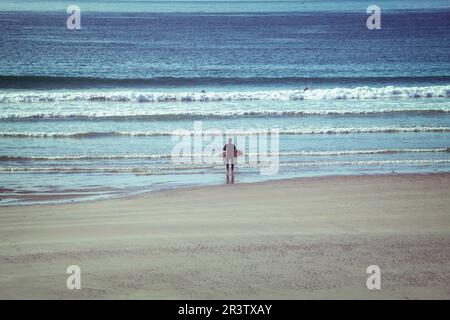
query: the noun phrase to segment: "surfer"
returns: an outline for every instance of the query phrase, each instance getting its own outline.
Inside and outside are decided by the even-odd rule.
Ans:
[[[226,143],[223,149],[224,153],[224,157],[226,161],[226,165],[227,173],[228,175],[230,172],[230,165],[231,167],[231,174],[233,174],[234,168],[235,157],[237,157],[237,152],[238,154],[236,147],[232,142],[232,141],[231,137],[230,139],[229,137],[227,145]]]

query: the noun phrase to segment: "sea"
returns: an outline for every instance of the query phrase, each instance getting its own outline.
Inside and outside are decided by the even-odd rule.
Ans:
[[[358,0],[320,1],[37,1],[0,1],[0,206],[85,201],[186,187],[246,183],[289,178],[323,176],[450,172],[450,1],[378,1],[374,3]],[[230,137],[242,153],[231,180],[224,168],[221,149]],[[68,5],[79,5],[81,29],[67,29]],[[367,7],[374,4],[380,8],[381,29],[369,29]],[[275,170],[264,172],[267,158]]]

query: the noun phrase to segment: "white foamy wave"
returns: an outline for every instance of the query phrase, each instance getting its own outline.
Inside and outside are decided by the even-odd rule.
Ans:
[[[218,166],[203,164],[187,166],[178,166],[169,164],[165,166],[155,167],[154,166],[150,167],[143,166],[137,167],[62,167],[64,166],[58,167],[0,167],[0,173],[112,173],[122,173],[145,174],[149,175],[156,174],[183,174],[184,171],[199,169],[216,169],[223,168]]]
[[[282,157],[287,156],[304,156],[309,157],[355,155],[387,154],[410,153],[431,153],[450,152],[450,147],[448,148],[433,148],[411,149],[392,149],[346,150],[322,151],[283,151],[276,153],[263,153],[243,152],[247,156],[278,156]],[[137,154],[115,155],[78,155],[56,156],[0,156],[0,161],[83,161],[106,160],[131,160],[136,159],[140,160],[163,159],[171,159],[171,153],[164,153],[162,154]],[[201,153],[199,154],[192,154],[192,157],[202,158],[209,155]]]
[[[422,160],[380,160],[358,161],[324,161],[312,162],[290,163],[281,163],[280,166],[283,167],[293,167],[316,166],[320,166],[324,165],[328,166],[341,165],[354,165],[358,166],[373,165],[422,165],[445,164],[450,163],[450,160],[444,159],[424,159]]]
[[[0,167],[0,173],[112,173],[126,173],[151,175],[162,174],[197,174],[196,170],[202,170],[206,169],[221,172],[223,171],[223,166],[211,165],[183,165],[182,167],[169,164],[161,167],[71,167]],[[327,166],[355,166],[398,165],[426,165],[449,164],[450,160],[444,159],[434,159],[408,160],[379,160],[357,161],[316,161],[304,162],[282,163],[278,164],[283,168],[296,167]],[[259,168],[260,164],[240,164],[239,167],[244,168]]]
[[[165,113],[150,111],[147,112],[139,110],[139,111],[108,110],[100,112],[90,112],[68,113],[63,110],[58,112],[46,113],[33,113],[22,110],[0,116],[0,120],[48,120],[52,119],[57,120],[81,120],[102,119],[118,121],[143,120],[148,121],[161,121],[186,119],[190,120],[203,119],[246,117],[291,117],[314,116],[354,116],[361,115],[365,116],[378,115],[400,114],[411,115],[431,115],[446,114],[450,113],[450,109],[447,106],[442,108],[424,109],[398,108],[363,110],[359,109],[325,110],[304,110],[300,111],[290,110],[282,111],[272,110],[262,111],[258,110],[252,111],[230,111],[221,109],[210,112],[201,110],[194,112],[187,112],[183,110],[169,111]]]
[[[446,98],[450,97],[450,85],[442,85],[440,86],[408,87],[401,87],[389,86],[377,88],[373,87],[341,88],[301,90],[277,90],[255,91],[209,92],[205,93],[191,92],[153,92],[123,91],[119,92],[103,91],[98,92],[86,91],[50,92],[42,92],[30,91],[28,92],[0,93],[0,102],[5,103],[9,103],[13,102],[20,103],[43,102],[73,101],[124,102],[189,102],[226,101],[261,100],[322,100],[345,99],[371,99],[394,98],[408,98],[437,97]]]
[[[63,132],[0,132],[0,137],[7,138],[90,138],[118,136],[139,137],[166,136],[189,136],[193,135],[216,136],[234,135],[239,136],[259,135],[276,133],[287,135],[316,134],[346,134],[369,133],[405,133],[450,132],[450,127],[435,127],[413,126],[411,127],[380,127],[358,128],[332,128],[302,129],[298,128],[286,129],[276,129],[240,130],[227,130],[226,134],[221,131],[203,131],[199,132],[187,130],[161,131],[135,132],[120,132],[116,131],[110,132],[71,132],[67,133]]]
[[[421,149],[390,149],[356,150],[347,150],[325,151],[291,151],[281,152],[277,155],[282,156],[331,156],[354,155],[360,155],[383,154],[387,154],[410,153],[425,153],[446,152],[450,152],[450,148],[423,148]]]

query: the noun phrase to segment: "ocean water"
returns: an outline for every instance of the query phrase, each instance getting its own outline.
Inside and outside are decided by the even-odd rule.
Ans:
[[[22,1],[1,1],[0,11],[0,205],[8,205],[89,200],[187,186],[250,182],[306,176],[450,171],[450,6],[448,1],[378,1],[382,11],[382,30],[367,30],[367,4],[363,1],[124,1],[77,1],[81,8],[81,30],[66,30],[67,3],[54,1]],[[226,178],[220,150],[228,137],[232,137],[245,155],[239,158],[234,179]],[[189,152],[183,163],[175,162],[174,152],[182,142],[189,143]],[[272,175],[262,174],[265,157],[278,167]]]

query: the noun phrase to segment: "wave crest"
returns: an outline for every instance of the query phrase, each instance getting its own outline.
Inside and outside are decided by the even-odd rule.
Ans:
[[[176,93],[168,92],[141,92],[137,91],[107,92],[74,91],[70,92],[48,92],[4,93],[0,94],[0,103],[17,103],[50,102],[86,101],[99,102],[129,102],[144,103],[167,102],[197,102],[220,101],[241,101],[264,100],[275,100],[279,101],[288,100],[324,100],[347,99],[372,99],[395,98],[430,98],[434,97],[445,98],[450,98],[450,86],[445,85],[441,86],[409,87],[398,87],[390,86],[378,88],[370,87],[343,88],[300,90],[277,90],[255,91],[211,92],[202,93],[200,92],[180,92]]]
[[[0,132],[0,137],[7,138],[92,138],[117,136],[134,137],[171,136],[179,136],[202,135],[209,136],[226,134],[220,131],[215,132],[211,131],[203,132],[198,132],[186,130],[175,130],[173,131],[160,131],[138,132],[120,132],[116,131],[106,132],[70,132],[66,133],[62,132]],[[276,130],[280,134],[286,135],[331,134],[346,134],[369,133],[397,133],[440,132],[450,132],[450,127],[422,127],[416,126],[414,127],[389,127],[355,128],[332,128],[310,129],[286,129]],[[244,135],[267,134],[275,131],[261,129],[259,130],[227,130],[226,135]]]
[[[56,113],[16,114],[11,114],[0,117],[0,121],[26,121],[49,120],[99,120],[128,121],[164,121],[185,120],[223,119],[239,117],[241,118],[250,117],[254,118],[259,117],[268,117],[272,118],[293,117],[322,116],[372,116],[395,115],[403,114],[408,115],[429,115],[446,114],[450,113],[450,109],[394,109],[372,110],[310,110],[296,111],[292,110],[282,111],[241,111],[229,112],[225,111],[205,112],[187,112],[183,111],[171,113],[142,113],[138,114],[129,112],[127,113],[112,112],[94,113],[82,113],[60,114]]]
[[[281,151],[278,153],[272,153],[268,154],[262,153],[245,153],[246,156],[262,156],[266,155],[271,156],[300,156],[311,157],[357,155],[387,154],[410,153],[433,153],[450,152],[450,147],[448,148],[433,148],[411,149],[380,149],[358,150],[346,150],[324,151]],[[105,160],[121,160],[140,159],[144,160],[155,159],[171,159],[171,153],[165,153],[163,154],[151,154],[103,155],[76,155],[54,156],[0,156],[0,161],[82,161]],[[201,153],[202,154],[193,154],[192,157],[203,157],[206,155]]]

